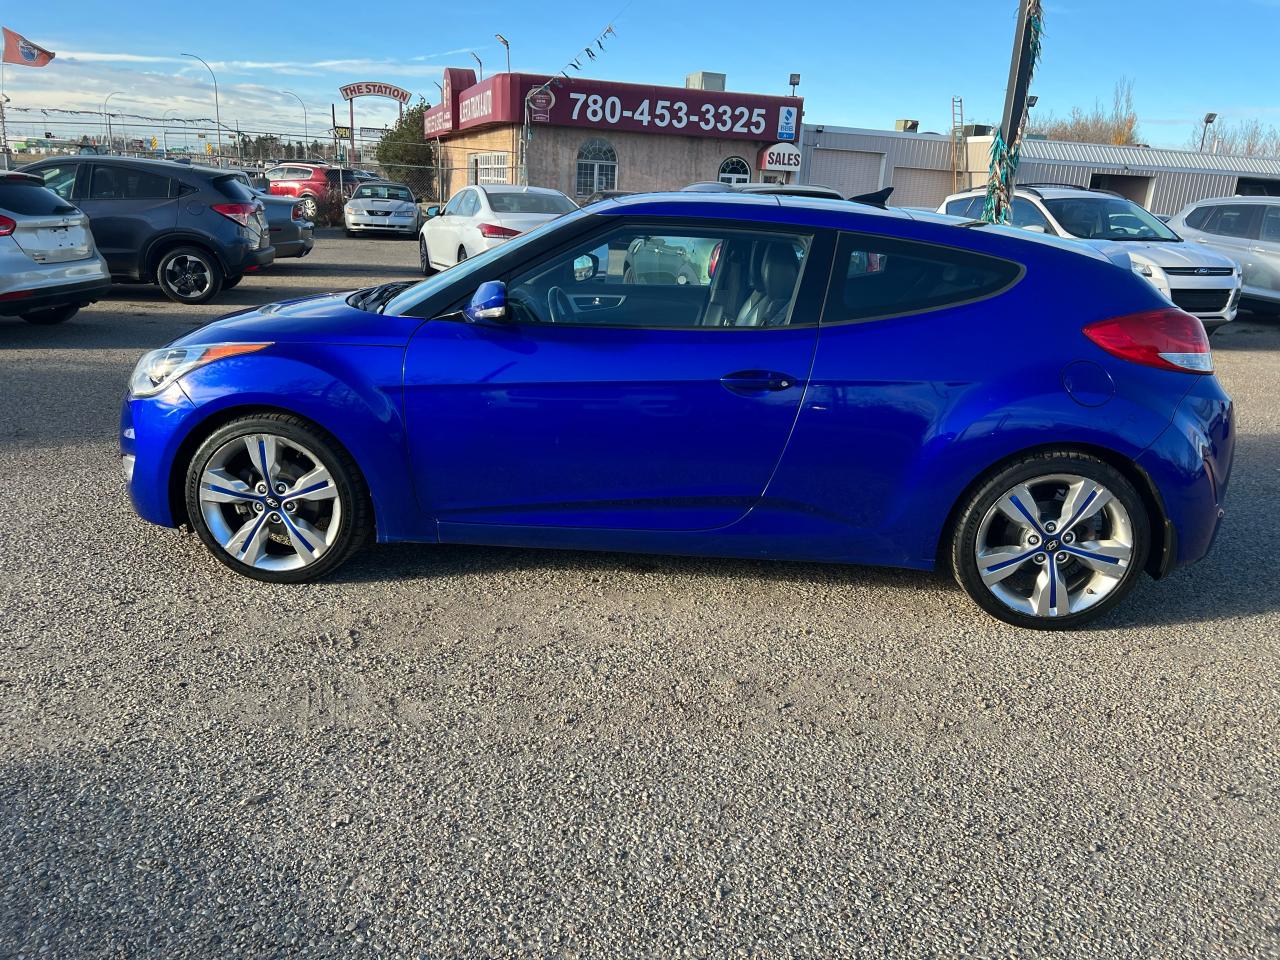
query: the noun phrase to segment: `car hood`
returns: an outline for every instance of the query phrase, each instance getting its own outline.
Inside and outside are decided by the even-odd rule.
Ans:
[[[352,292],[348,291],[273,303],[228,314],[174,342],[175,346],[230,342],[321,343],[403,347],[423,320],[418,318],[393,316],[366,311],[350,305],[345,300]]]
[[[1081,241],[1098,249],[1114,261],[1118,252],[1139,256],[1161,267],[1234,267],[1235,263],[1230,258],[1199,245],[1185,242],[1164,242],[1100,241],[1085,240]]]

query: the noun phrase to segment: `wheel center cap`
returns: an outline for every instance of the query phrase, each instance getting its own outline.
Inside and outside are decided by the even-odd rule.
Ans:
[[[273,497],[268,497],[265,498],[265,504],[267,508],[273,510],[278,509],[280,503]]]
[[[1059,548],[1059,544],[1058,540],[1054,539],[1047,542],[1044,549],[1048,552],[1054,552]]]

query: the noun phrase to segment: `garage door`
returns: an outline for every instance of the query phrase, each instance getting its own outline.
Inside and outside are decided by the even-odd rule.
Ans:
[[[879,153],[815,148],[808,179],[810,183],[829,186],[839,191],[846,197],[875,191],[879,189],[884,155]]]
[[[894,190],[890,202],[893,206],[906,207],[920,207],[932,210],[936,209],[953,190],[954,177],[951,171],[947,170],[901,167],[896,167],[893,171],[893,182]]]

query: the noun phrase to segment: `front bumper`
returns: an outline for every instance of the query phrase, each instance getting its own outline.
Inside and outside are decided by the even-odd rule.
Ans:
[[[347,215],[345,221],[346,229],[353,232],[363,231],[396,232],[412,233],[416,231],[417,225],[414,218],[410,217],[399,218],[395,217],[371,217]]]
[[[196,409],[178,384],[174,384],[158,395],[139,399],[126,395],[122,404],[119,439],[122,469],[128,493],[136,511],[144,519],[163,526],[176,526],[178,521],[173,512],[170,485],[171,470],[184,432],[183,426]]]
[[[1175,305],[1200,319],[1207,330],[1212,330],[1234,320],[1238,310],[1242,290],[1238,282],[1233,285],[1214,284],[1211,280],[1198,280],[1182,276],[1169,277],[1171,287],[1169,296]]]
[[[1137,459],[1137,464],[1153,481],[1174,534],[1171,552],[1162,565],[1161,573],[1198,561],[1209,552],[1225,514],[1224,503],[1234,454],[1235,428],[1232,401],[1212,375],[1197,377],[1197,382],[1180,404],[1169,426]]]

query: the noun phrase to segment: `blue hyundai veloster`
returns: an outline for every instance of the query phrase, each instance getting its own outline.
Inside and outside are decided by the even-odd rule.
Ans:
[[[1074,627],[1117,605],[1143,571],[1157,577],[1206,555],[1220,523],[1234,440],[1232,405],[1216,379],[1204,329],[1130,268],[1068,241],[932,215],[797,197],[660,194],[604,200],[422,281],[311,297],[232,314],[141,358],[123,408],[121,444],[129,491],[139,515],[160,525],[190,524],[217,558],[238,573],[271,582],[300,582],[328,574],[370,539],[632,551],[933,568],[945,564],[982,609],[1015,625],[1048,628]]]

